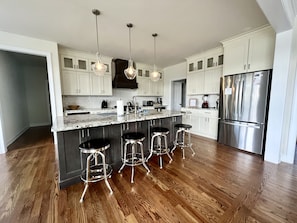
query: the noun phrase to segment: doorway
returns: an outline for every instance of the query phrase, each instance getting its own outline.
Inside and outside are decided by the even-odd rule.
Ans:
[[[1,96],[0,101],[1,103],[2,132],[5,136],[6,140],[6,148],[14,142],[21,136],[31,129],[37,127],[44,126],[51,127],[51,112],[47,66],[46,57],[13,52],[9,51],[0,51],[3,65],[1,76],[2,83],[1,86]],[[16,63],[19,66],[15,66]]]
[[[180,111],[181,109],[181,107],[185,107],[186,103],[186,79],[181,79],[183,80],[178,80],[172,81],[172,94],[171,92],[172,98],[171,103],[171,108],[176,111]]]

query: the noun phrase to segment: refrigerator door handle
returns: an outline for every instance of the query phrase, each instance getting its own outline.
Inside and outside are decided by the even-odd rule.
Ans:
[[[251,123],[235,122],[225,121],[221,121],[221,123],[235,126],[251,127],[252,128],[260,129],[260,125],[255,123]]]
[[[239,108],[240,114],[239,113],[240,117],[241,119],[242,117],[243,103],[243,97],[245,84],[245,80],[242,80],[240,87],[240,97],[239,102],[240,110]]]
[[[241,116],[240,112],[241,114],[241,108],[240,110],[242,102],[241,100],[242,84],[242,80],[240,80],[238,88],[238,94],[237,99],[238,97],[237,112],[237,120],[240,120],[241,119],[240,114]]]

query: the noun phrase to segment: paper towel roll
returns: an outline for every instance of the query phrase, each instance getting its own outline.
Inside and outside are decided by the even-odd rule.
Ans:
[[[119,116],[123,116],[124,114],[124,109],[123,100],[117,100],[117,115]]]

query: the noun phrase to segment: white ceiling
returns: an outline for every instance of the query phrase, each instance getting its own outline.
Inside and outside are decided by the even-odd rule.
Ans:
[[[135,61],[149,64],[153,64],[153,40],[152,33],[158,33],[157,41],[157,66],[160,68],[179,63],[184,61],[186,57],[220,45],[219,41],[268,23],[264,15],[255,0],[157,0],[144,1],[140,0],[43,0],[0,0],[0,30],[4,31],[56,42],[60,45],[79,50],[96,53],[96,41],[95,18],[91,11],[95,8],[100,10],[102,14],[98,17],[99,27],[99,38],[101,54],[115,58],[129,59],[128,38],[128,29],[125,25],[130,22],[134,24],[132,31],[132,57]]]

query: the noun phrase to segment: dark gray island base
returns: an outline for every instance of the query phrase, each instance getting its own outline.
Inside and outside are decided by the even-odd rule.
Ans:
[[[121,149],[123,145],[122,134],[127,132],[138,131],[145,134],[144,147],[146,155],[148,155],[150,146],[150,128],[156,126],[162,126],[168,128],[170,132],[168,136],[168,142],[170,147],[172,147],[176,132],[174,125],[178,123],[182,123],[182,113],[178,112],[164,112],[156,113],[149,115],[135,116],[134,114],[129,116],[121,117],[121,121],[116,115],[105,117],[99,115],[95,116],[86,116],[80,115],[80,117],[64,117],[53,126],[52,130],[57,132],[58,145],[57,149],[59,164],[59,182],[60,188],[64,188],[73,184],[80,182],[80,175],[85,167],[86,161],[86,156],[80,152],[78,147],[80,143],[92,138],[105,138],[110,140],[111,147],[105,152],[107,164],[108,163],[112,165],[115,174],[122,163],[121,158]]]

